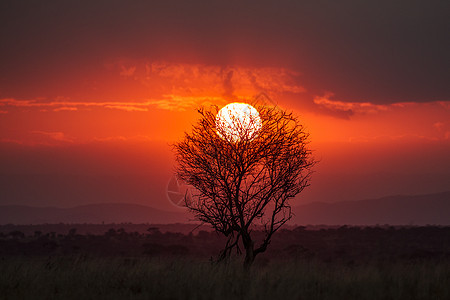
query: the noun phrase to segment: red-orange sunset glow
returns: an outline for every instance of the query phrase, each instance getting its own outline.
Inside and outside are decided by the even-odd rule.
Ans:
[[[333,94],[311,95],[302,85],[298,74],[287,69],[275,68],[245,68],[236,66],[224,68],[216,66],[181,64],[172,64],[156,62],[138,65],[122,66],[104,71],[118,74],[116,81],[112,81],[110,85],[104,84],[104,93],[112,95],[99,97],[87,89],[80,102],[68,89],[65,95],[53,98],[43,97],[28,99],[2,98],[0,102],[3,129],[10,128],[2,132],[1,140],[27,144],[48,144],[53,140],[57,142],[84,142],[118,138],[123,140],[136,138],[171,141],[179,136],[196,118],[196,107],[214,105],[222,106],[235,100],[251,102],[261,98],[271,105],[276,105],[293,110],[300,114],[317,142],[339,142],[368,141],[376,139],[405,139],[448,140],[450,132],[448,118],[450,109],[447,101],[440,101],[420,103],[414,102],[404,102],[381,104],[366,102],[349,102],[332,99]],[[115,91],[123,91],[113,94],[107,86],[112,86]]]
[[[311,148],[318,161],[310,188],[295,200],[294,204],[368,199],[398,194],[426,194],[449,190],[450,175],[450,77],[447,60],[449,50],[448,33],[437,24],[449,24],[440,8],[425,14],[420,7],[411,6],[400,14],[397,7],[380,10],[361,4],[342,7],[298,4],[291,0],[279,6],[264,0],[257,8],[248,1],[234,4],[233,10],[218,0],[208,3],[176,1],[178,10],[167,4],[141,1],[135,3],[95,1],[91,4],[54,2],[50,6],[34,3],[27,6],[11,3],[1,5],[2,39],[0,81],[0,170],[2,195],[0,205],[12,204],[65,207],[100,202],[123,202],[144,204],[162,209],[176,210],[167,199],[166,187],[173,174],[173,158],[170,145],[181,138],[198,119],[198,107],[223,106],[233,102],[273,104],[295,113],[310,134]]]

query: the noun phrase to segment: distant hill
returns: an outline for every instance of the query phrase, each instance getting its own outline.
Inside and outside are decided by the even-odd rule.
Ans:
[[[139,223],[165,224],[170,223],[184,223],[188,221],[188,215],[183,213],[169,212],[142,205],[118,203],[106,204],[97,204],[78,206],[71,208],[41,207],[36,207],[12,205],[0,206],[0,224],[33,224],[56,223],[124,223],[128,222]]]
[[[304,225],[311,224],[338,225],[342,224],[355,225],[371,225],[380,224],[403,225],[425,225],[429,224],[444,225],[450,225],[450,191],[441,193],[410,196],[401,195],[385,197],[377,199],[354,201],[348,201],[332,203],[314,202],[294,207],[292,209],[295,215],[291,223]]]
[[[403,225],[424,225],[428,224],[445,225],[450,225],[450,191],[441,193],[411,196],[393,196],[376,199],[330,203],[316,202],[293,207],[292,209],[295,215],[289,224],[308,225],[371,225],[380,224]],[[165,211],[142,205],[118,203],[105,204],[107,203],[80,206],[69,208],[19,206],[15,205],[0,206],[0,224],[33,224],[56,223],[91,223],[95,224],[104,223],[146,223],[157,224],[186,223],[192,218],[191,214]]]

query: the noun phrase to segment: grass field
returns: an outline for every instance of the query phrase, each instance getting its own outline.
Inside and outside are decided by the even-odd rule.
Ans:
[[[308,260],[272,261],[265,265],[254,265],[249,272],[243,270],[240,263],[236,261],[219,265],[203,260],[189,260],[181,258],[164,259],[111,257],[107,258],[89,258],[84,256],[28,257],[4,257],[0,262],[0,299],[7,299],[450,299],[450,262],[428,261],[405,262],[399,263],[382,261],[364,264],[344,264],[336,262],[327,263]]]

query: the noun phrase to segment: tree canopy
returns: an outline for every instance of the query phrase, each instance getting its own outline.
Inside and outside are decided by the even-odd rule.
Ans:
[[[221,122],[217,120],[218,107],[212,106],[209,110],[202,108],[198,110],[201,117],[190,133],[186,133],[184,139],[174,145],[177,166],[176,171],[177,177],[193,187],[185,197],[185,204],[198,220],[209,224],[217,231],[228,237],[228,241],[220,257],[227,258],[234,247],[240,252],[240,243],[244,246],[246,255],[245,264],[250,265],[257,254],[265,251],[273,234],[293,216],[289,201],[309,185],[311,169],[315,162],[308,147],[308,135],[294,114],[282,110],[276,107],[270,107],[259,105],[257,109],[259,116],[252,115],[252,122],[244,122],[236,116],[231,122]],[[256,229],[264,230],[265,238],[256,245],[251,233]],[[230,126],[239,131],[239,138],[230,135]],[[256,131],[252,123],[260,122]]]

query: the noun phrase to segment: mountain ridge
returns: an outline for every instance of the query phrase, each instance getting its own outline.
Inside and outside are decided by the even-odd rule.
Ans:
[[[425,225],[429,224],[450,225],[450,191],[437,193],[416,195],[395,195],[378,198],[351,201],[329,202],[313,202],[293,207],[294,213],[293,222],[299,224],[312,224],[335,225],[339,224],[354,225],[373,225],[380,224],[403,225]]]
[[[54,223],[125,223],[129,222],[140,223],[179,223],[188,221],[187,215],[183,213],[172,212],[163,210],[140,204],[128,203],[94,203],[66,208],[62,208],[50,206],[42,207],[36,207],[24,205],[8,205],[0,206],[0,224],[31,224]]]
[[[450,225],[450,190],[439,193],[416,195],[395,195],[371,199],[335,202],[312,202],[292,207],[294,215],[289,224],[306,225],[374,225],[379,224],[402,225],[425,225],[429,224]],[[0,224],[23,224],[68,223],[141,223],[166,224],[175,223],[188,223],[193,216],[186,212],[172,212],[141,204],[117,202],[113,203],[98,203],[81,205],[67,208],[61,208],[52,206],[38,207],[23,205],[0,205]]]

